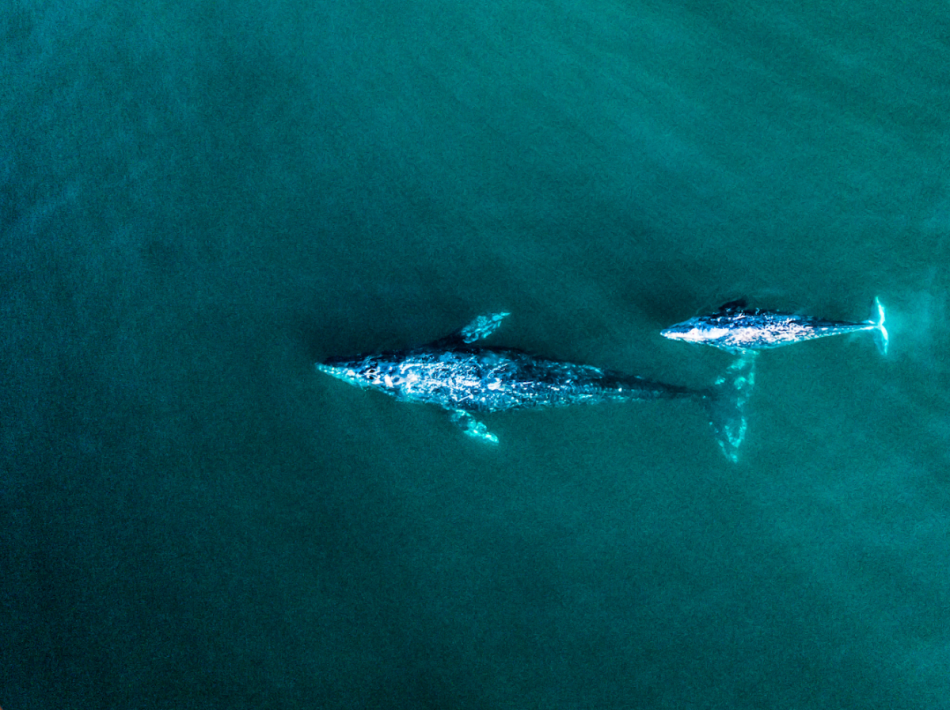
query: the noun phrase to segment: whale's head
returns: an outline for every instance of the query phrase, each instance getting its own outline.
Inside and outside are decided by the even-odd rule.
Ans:
[[[353,358],[337,357],[328,359],[321,363],[315,363],[315,369],[348,383],[363,388],[369,387],[395,394],[405,384],[407,379],[400,371],[399,363],[377,355],[370,355]]]
[[[355,358],[334,357],[315,364],[315,369],[350,384],[362,387],[377,386],[381,383],[380,365],[377,359],[371,356]]]
[[[661,331],[660,334],[664,337],[673,340],[686,340],[691,329],[689,322],[684,322],[672,326]]]

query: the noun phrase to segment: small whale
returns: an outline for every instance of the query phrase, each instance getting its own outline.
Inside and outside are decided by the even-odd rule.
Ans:
[[[593,366],[538,357],[517,349],[475,345],[496,331],[509,313],[495,313],[480,316],[464,327],[448,336],[416,348],[349,357],[334,357],[314,365],[317,370],[356,386],[378,390],[403,401],[435,404],[448,411],[451,419],[465,434],[490,443],[497,443],[498,439],[474,414],[588,403],[617,402],[688,398],[698,401],[705,407],[718,442],[727,458],[735,462],[746,431],[744,406],[751,393],[754,377],[750,358],[737,358],[711,388],[697,389],[662,383]]]
[[[884,326],[885,310],[878,298],[874,302],[877,318],[860,323],[828,320],[813,317],[749,308],[743,299],[724,304],[713,314],[695,317],[661,331],[661,335],[673,340],[710,345],[732,353],[742,353],[774,348],[818,338],[862,331],[872,331],[877,347],[886,356],[888,345],[888,333]]]

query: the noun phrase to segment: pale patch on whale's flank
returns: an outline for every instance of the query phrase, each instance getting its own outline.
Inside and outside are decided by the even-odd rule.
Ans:
[[[699,343],[715,341],[730,335],[730,330],[726,328],[710,328],[706,329],[694,328],[681,335],[680,339],[689,342]]]

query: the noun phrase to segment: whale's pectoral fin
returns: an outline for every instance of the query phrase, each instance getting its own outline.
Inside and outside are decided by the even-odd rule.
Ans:
[[[739,449],[745,437],[747,426],[745,409],[754,388],[756,352],[747,352],[734,360],[723,375],[718,379],[705,398],[705,402],[712,427],[723,452],[730,461],[737,462]]]
[[[511,313],[504,312],[480,315],[465,326],[451,334],[434,342],[433,345],[447,346],[452,345],[470,344],[488,337],[500,327],[502,322]]]
[[[458,332],[465,343],[471,343],[488,337],[500,327],[503,320],[511,314],[508,312],[502,312],[498,313],[480,315]]]
[[[494,444],[498,442],[498,437],[488,431],[487,426],[483,423],[474,418],[471,414],[462,410],[456,410],[451,413],[450,417],[451,421],[461,428],[466,435],[478,439]]]

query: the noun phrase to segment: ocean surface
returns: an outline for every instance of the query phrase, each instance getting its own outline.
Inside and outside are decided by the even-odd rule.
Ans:
[[[0,699],[3,710],[272,708],[555,709],[950,709],[950,6],[945,2],[750,0],[728,3],[646,0],[327,1],[5,0],[0,6]],[[316,359],[427,343],[492,310],[513,313],[491,342],[697,388],[710,385],[732,361],[726,352],[662,339],[659,330],[741,296],[760,306],[839,319],[870,319],[876,295],[885,303],[892,347],[883,359],[866,332],[762,353],[739,463],[722,457],[701,409],[688,400],[484,415],[497,447],[464,437],[441,410],[350,387],[313,370]]]

